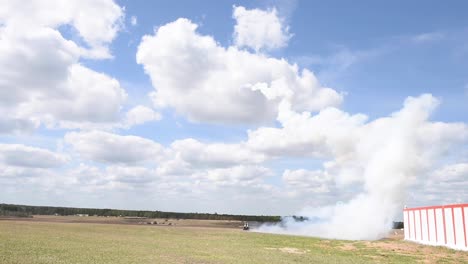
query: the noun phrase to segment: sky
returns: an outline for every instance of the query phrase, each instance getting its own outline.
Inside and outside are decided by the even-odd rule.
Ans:
[[[292,1],[280,0],[236,1],[34,1],[16,1],[0,0],[0,182],[0,202],[18,204],[219,213],[288,215],[309,208],[346,204],[366,197],[378,203],[391,202],[391,212],[403,207],[468,202],[468,166],[468,22],[466,1],[452,1],[448,4],[437,1]]]

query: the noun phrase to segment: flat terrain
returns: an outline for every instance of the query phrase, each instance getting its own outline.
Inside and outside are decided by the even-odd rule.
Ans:
[[[220,221],[159,219],[133,219],[94,217],[63,217],[39,216],[32,219],[4,219],[0,221],[0,263],[468,263],[468,252],[455,251],[446,248],[425,246],[401,240],[401,233],[393,234],[390,238],[378,241],[350,241],[328,240],[306,237],[266,234],[242,231],[238,227],[241,222],[231,221]],[[158,225],[142,224],[158,220]]]
[[[169,226],[194,227],[204,227],[237,228],[241,228],[244,222],[238,221],[210,220],[183,219],[147,218],[123,217],[103,217],[91,216],[87,217],[73,216],[62,216],[40,215],[36,215],[32,218],[14,218],[0,217],[0,221],[9,220],[17,221],[36,222],[72,223],[85,223],[108,224],[131,225],[146,225]]]

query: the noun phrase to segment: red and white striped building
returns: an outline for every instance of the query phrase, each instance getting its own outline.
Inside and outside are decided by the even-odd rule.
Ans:
[[[405,240],[408,240],[424,244],[446,246],[455,249],[468,251],[468,204],[456,204],[452,205],[434,206],[411,208],[405,208],[403,212],[404,218],[404,228]]]

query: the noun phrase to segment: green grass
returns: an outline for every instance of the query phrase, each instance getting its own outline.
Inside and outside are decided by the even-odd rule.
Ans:
[[[362,242],[355,242],[332,240],[324,240],[315,238],[266,234],[227,229],[121,225],[59,223],[26,222],[0,221],[0,263],[165,263],[412,263],[424,260],[424,254],[409,255],[389,250],[367,246]],[[460,263],[448,249],[438,249],[446,253],[440,260]],[[390,243],[408,243],[403,241],[390,241]],[[352,248],[343,248],[350,244]]]

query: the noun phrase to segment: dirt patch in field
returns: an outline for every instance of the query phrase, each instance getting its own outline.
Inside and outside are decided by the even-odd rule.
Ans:
[[[35,215],[31,218],[11,217],[0,217],[0,220],[17,221],[44,222],[67,223],[81,223],[104,224],[133,225],[157,226],[180,227],[197,227],[220,228],[241,229],[244,223],[240,221],[218,220],[209,220],[187,219],[178,219],[144,218],[114,217],[87,216],[62,216],[40,215]]]
[[[304,250],[296,248],[288,247],[284,247],[282,248],[266,248],[264,249],[271,250],[278,250],[284,253],[297,254],[304,254],[308,252],[308,250]]]
[[[341,246],[340,245],[340,249],[348,251],[353,251],[357,249],[353,244],[345,244]]]
[[[397,253],[400,255],[415,256],[419,256],[423,259],[424,263],[433,263],[441,261],[454,261],[458,263],[468,263],[468,252],[466,252],[448,249],[444,247],[424,245],[412,242],[404,241],[399,241],[399,243],[387,242],[378,241],[374,243],[370,242],[365,242],[369,248],[374,248],[380,251],[389,251]]]
[[[441,262],[448,263],[468,263],[468,252],[452,250],[444,247],[440,247],[424,245],[403,240],[403,237],[400,232],[392,231],[388,238],[376,241],[346,241],[338,247],[342,250],[349,251],[353,251],[359,254],[372,256],[372,258],[383,259],[389,254],[393,254],[410,257],[415,257],[423,263],[437,263]],[[332,247],[332,245],[328,243],[324,243],[325,247]],[[372,254],[367,254],[367,252],[372,252]]]
[[[382,239],[383,240],[403,240],[404,238],[404,230],[402,229],[392,229],[388,234],[386,238]]]
[[[360,255],[369,257],[373,259],[377,262],[385,262],[389,255],[398,255],[404,257],[408,257],[412,258],[419,263],[468,263],[468,252],[454,250],[443,247],[439,247],[419,244],[407,241],[404,240],[404,230],[393,230],[389,233],[388,237],[377,241],[350,241],[328,240],[324,240],[319,243],[317,247],[329,250],[333,250],[334,248],[345,251],[353,252]]]

